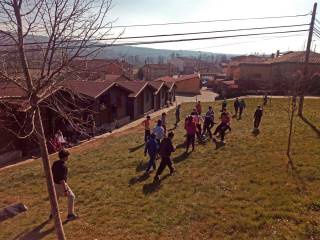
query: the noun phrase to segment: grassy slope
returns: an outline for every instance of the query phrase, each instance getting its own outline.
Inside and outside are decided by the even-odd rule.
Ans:
[[[287,107],[287,100],[273,100],[271,106],[266,107],[261,129],[261,134],[255,137],[251,134],[252,124],[252,113],[259,100],[250,99],[243,120],[232,122],[233,132],[227,135],[227,146],[216,150],[210,142],[203,146],[197,146],[196,151],[187,157],[183,153],[184,149],[178,149],[174,155],[178,172],[175,176],[166,178],[159,187],[152,184],[152,177],[141,182],[136,179],[143,173],[139,171],[147,160],[143,155],[143,148],[132,149],[142,144],[143,130],[139,128],[120,135],[100,140],[90,146],[74,151],[69,163],[70,171],[70,178],[69,182],[77,197],[76,208],[81,218],[64,226],[68,239],[190,239],[194,238],[209,239],[233,239],[264,238],[269,239],[320,238],[319,214],[320,208],[320,194],[319,190],[320,180],[320,141],[315,132],[298,118],[295,123],[293,158],[297,168],[296,172],[287,172],[285,152],[287,137],[288,114],[284,111]],[[30,231],[46,220],[48,213],[48,203],[42,168],[39,161],[26,165],[20,166],[0,172],[0,208],[17,201],[25,203],[29,208],[28,212],[10,220],[0,223],[0,239],[11,239],[20,234],[25,239],[37,239],[44,236],[44,239],[54,239],[53,224],[49,223],[40,230]],[[306,100],[306,115],[319,126],[320,100]],[[176,131],[175,144],[183,142],[183,128],[179,127]],[[191,111],[191,104],[182,106],[182,116]],[[65,200],[60,200],[64,218],[66,213]],[[173,114],[169,115],[169,128],[173,122]]]

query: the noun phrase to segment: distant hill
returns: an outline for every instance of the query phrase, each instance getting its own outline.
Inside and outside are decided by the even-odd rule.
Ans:
[[[198,51],[176,50],[158,49],[142,47],[120,46],[112,47],[106,48],[99,53],[96,57],[99,58],[111,58],[109,59],[117,58],[121,58],[126,60],[130,63],[140,65],[138,64],[153,63],[160,63],[167,62],[167,60],[171,58],[180,56],[181,57],[188,57],[201,59],[205,61],[215,62],[227,59],[235,55],[219,53],[215,53]]]
[[[142,47],[122,46],[116,46],[103,49],[96,55],[91,58],[124,59],[130,63],[136,65],[142,65],[146,63],[165,63],[169,59],[176,57],[186,57],[195,58],[210,62],[220,62],[221,60],[225,60],[235,55],[230,54],[216,53],[197,51],[178,50],[158,49]],[[31,37],[27,37],[25,40],[26,43],[35,42],[46,42],[48,38],[44,36],[35,36]],[[0,37],[2,40],[2,44],[13,44],[12,40],[8,38],[0,33]],[[0,50],[8,50],[8,47],[0,48]],[[34,45],[30,45],[29,48],[34,48]]]

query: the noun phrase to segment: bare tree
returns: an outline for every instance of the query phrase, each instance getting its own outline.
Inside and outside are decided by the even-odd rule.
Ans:
[[[12,96],[3,96],[0,100],[2,108],[6,113],[6,117],[10,119],[16,119],[19,124],[10,130],[18,137],[23,138],[30,136],[36,136],[41,153],[52,212],[54,219],[57,239],[65,239],[64,233],[59,212],[49,160],[48,153],[40,108],[40,103],[43,103],[48,96],[54,93],[64,80],[68,78],[74,72],[70,66],[73,60],[80,57],[87,57],[99,51],[102,47],[97,43],[111,34],[112,23],[105,20],[111,7],[111,0],[1,0],[0,5],[0,37],[1,41],[0,52],[1,63],[0,68],[0,81],[6,82],[7,86],[13,86],[18,90],[19,94]],[[16,102],[23,102],[25,106],[28,106],[28,110],[22,121],[16,115],[14,108]],[[66,110],[58,107],[57,103],[60,98],[54,97],[55,104],[50,103],[60,114],[67,115]],[[12,127],[1,123],[1,127]],[[28,128],[25,128],[26,122],[30,123]],[[75,110],[70,107],[69,112]]]

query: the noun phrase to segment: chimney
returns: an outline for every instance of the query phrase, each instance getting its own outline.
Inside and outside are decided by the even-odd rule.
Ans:
[[[277,59],[280,55],[280,50],[277,50],[276,55]]]

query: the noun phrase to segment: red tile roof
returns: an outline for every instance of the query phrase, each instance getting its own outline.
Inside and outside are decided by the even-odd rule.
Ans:
[[[187,75],[180,75],[176,77],[172,77],[168,76],[160,77],[154,80],[155,81],[173,82],[181,81],[194,78],[198,78],[200,76],[197,74],[191,74]]]
[[[147,64],[143,66],[143,68],[147,68],[160,69],[167,69],[172,68],[175,66],[171,64]]]
[[[159,81],[170,82],[174,82],[175,80],[175,78],[168,76],[162,76],[164,77],[160,77],[154,80],[155,81]]]
[[[175,79],[176,83],[178,81],[188,80],[189,79],[195,78],[199,78],[199,75],[197,74],[191,74],[187,75],[181,75],[176,78]]]
[[[169,92],[171,92],[175,85],[175,82],[165,82],[165,85],[169,88]]]
[[[158,90],[154,93],[157,94],[161,89],[161,88],[165,86],[165,87],[169,88],[168,85],[166,85],[164,81],[152,81],[149,83],[154,89]]]
[[[136,97],[150,84],[146,81],[119,81],[118,84],[124,88],[125,88],[132,92],[129,96],[130,97]]]
[[[85,95],[93,98],[97,98],[104,93],[109,89],[116,84],[115,82],[101,81],[100,82],[96,81],[87,81],[75,80],[71,80],[69,81],[65,81],[63,85],[65,87],[75,92],[76,93]]]
[[[268,64],[275,63],[284,63],[282,62],[291,63],[303,63],[305,62],[306,52],[304,51],[300,51],[296,52],[290,52],[286,54],[284,54],[276,58],[268,60],[269,61],[263,62]],[[310,52],[309,63],[318,64],[320,64],[320,53]]]

